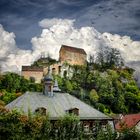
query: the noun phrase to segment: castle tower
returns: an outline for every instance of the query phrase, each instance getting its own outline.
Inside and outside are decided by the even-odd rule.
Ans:
[[[50,72],[50,68],[48,68],[48,73],[44,78],[44,82],[43,80],[44,84],[43,94],[49,96],[49,97],[53,97],[53,78]]]

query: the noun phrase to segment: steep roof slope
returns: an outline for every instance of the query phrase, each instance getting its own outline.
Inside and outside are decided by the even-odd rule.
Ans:
[[[36,109],[40,107],[42,107],[46,108],[49,113],[49,115],[52,120],[56,120],[60,117],[65,115],[66,114],[66,110],[68,110],[72,108],[78,108],[79,110],[79,116],[81,120],[95,120],[106,119],[111,120],[113,119],[109,117],[97,110],[93,108],[85,103],[81,101],[75,97],[67,93],[55,93],[54,97],[50,97],[46,96],[41,93],[37,92],[28,92],[23,95],[19,97],[7,105],[6,104],[6,108],[11,109],[18,108],[16,109],[21,110],[28,114],[28,110],[32,111],[30,112],[35,112]]]
[[[126,115],[123,117],[122,118],[115,126],[116,129],[119,130],[123,129],[123,127],[126,128],[131,128],[137,125],[138,122],[140,122],[140,113],[138,114],[132,114]]]

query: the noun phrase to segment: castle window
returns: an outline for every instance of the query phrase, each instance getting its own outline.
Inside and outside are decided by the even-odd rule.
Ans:
[[[55,74],[56,73],[56,69],[54,68],[52,68],[52,74]]]
[[[35,112],[36,113],[42,115],[46,115],[46,113],[47,109],[43,107],[40,107],[36,109]]]
[[[35,77],[31,76],[30,78],[30,82],[33,83],[35,83],[36,80]]]
[[[61,66],[58,67],[59,75],[61,72]]]

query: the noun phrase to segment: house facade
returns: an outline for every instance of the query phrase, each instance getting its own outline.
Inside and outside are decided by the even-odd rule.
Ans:
[[[49,114],[49,116],[50,120],[54,122],[58,120],[67,114],[74,114],[78,116],[81,122],[87,130],[89,128],[94,129],[95,126],[97,122],[104,127],[108,124],[110,124],[114,130],[114,125],[113,120],[112,118],[106,115],[87,104],[83,102],[75,97],[67,93],[62,93],[58,86],[57,81],[53,86],[52,77],[49,72],[49,74],[48,75],[44,77],[44,89],[43,93],[39,92],[27,92],[13,101],[7,105],[5,107],[11,110],[16,108],[18,110],[22,111],[26,114],[28,114],[29,109],[32,114],[36,113],[37,112],[43,114],[41,115],[45,115]]]

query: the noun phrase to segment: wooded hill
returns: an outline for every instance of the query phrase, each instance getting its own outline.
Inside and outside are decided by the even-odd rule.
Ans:
[[[134,78],[133,75],[134,70],[130,68],[124,66],[123,60],[119,52],[115,48],[107,51],[102,51],[95,57],[91,55],[89,61],[86,66],[70,65],[66,65],[73,70],[73,76],[68,78],[65,73],[63,78],[58,75],[54,75],[54,79],[57,78],[59,85],[63,92],[67,92],[73,95],[94,107],[99,110],[107,114],[117,113],[135,113],[140,112],[140,91]],[[10,102],[14,99],[22,94],[26,91],[42,91],[42,84],[37,84],[32,81],[27,80],[14,73],[8,73],[4,75],[0,75],[0,96],[1,104],[6,104]],[[55,62],[56,60],[49,58],[45,59],[45,61],[48,65]],[[44,61],[41,58],[32,65],[43,65]]]

